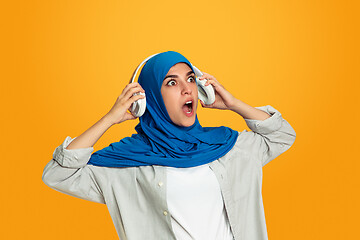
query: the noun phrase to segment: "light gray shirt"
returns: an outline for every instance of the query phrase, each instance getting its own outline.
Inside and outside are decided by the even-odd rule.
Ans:
[[[87,164],[94,147],[69,150],[65,149],[73,139],[67,137],[63,143],[55,149],[52,160],[46,166],[43,173],[43,180],[48,186],[61,192],[87,200],[106,204],[111,216],[118,234],[121,240],[176,240],[171,224],[171,212],[168,211],[166,195],[167,180],[166,175],[166,167],[158,166],[147,166],[124,168],[117,168],[99,167]],[[262,196],[261,192],[262,186],[262,167],[269,162],[290,148],[296,137],[296,133],[287,121],[283,119],[281,113],[271,106],[256,107],[268,113],[272,116],[264,120],[257,120],[245,119],[246,124],[252,131],[243,130],[239,134],[235,145],[226,155],[214,161],[209,164],[219,183],[231,229],[235,240],[267,240],[267,234]]]

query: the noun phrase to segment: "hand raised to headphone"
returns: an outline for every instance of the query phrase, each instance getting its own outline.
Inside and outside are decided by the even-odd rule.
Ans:
[[[146,97],[142,95],[134,95],[135,93],[140,92],[145,92],[138,82],[134,82],[129,84],[125,87],[120,95],[111,109],[105,116],[112,124],[117,124],[125,121],[128,120],[136,119],[137,118],[130,113],[128,111],[129,107],[130,109],[131,104],[135,102],[137,100]]]
[[[215,100],[214,104],[206,105],[200,100],[202,107],[207,108],[223,109],[232,110],[233,106],[237,105],[236,104],[237,99],[229,92],[217,81],[215,77],[207,73],[203,73],[203,75],[199,78],[200,80],[207,79],[205,86],[207,86],[210,84],[212,85],[215,91]]]

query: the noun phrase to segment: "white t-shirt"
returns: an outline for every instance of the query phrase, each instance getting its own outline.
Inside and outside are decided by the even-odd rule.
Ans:
[[[180,240],[232,240],[233,237],[225,210],[220,187],[215,175],[207,164],[189,168],[177,168],[167,167],[167,199],[168,209],[171,215],[172,228],[173,228],[176,238]]]

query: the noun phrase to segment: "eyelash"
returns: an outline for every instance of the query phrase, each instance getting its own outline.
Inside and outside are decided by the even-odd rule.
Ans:
[[[176,83],[176,80],[172,79],[168,81],[166,85],[171,86],[175,86],[169,83],[174,82]],[[194,76],[190,76],[188,79],[189,81],[190,77],[192,79],[191,82],[195,82],[195,77]]]
[[[171,79],[171,80],[167,82],[168,87],[169,86],[172,86],[176,84],[169,84],[172,82],[177,82],[175,80]]]
[[[192,78],[192,81],[190,82],[195,82],[195,77],[193,76],[191,76],[187,79]]]

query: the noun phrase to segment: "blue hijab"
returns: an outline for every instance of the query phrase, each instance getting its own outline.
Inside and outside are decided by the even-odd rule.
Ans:
[[[182,168],[199,166],[213,161],[223,156],[232,149],[238,136],[238,132],[226,127],[202,127],[196,117],[195,122],[192,126],[186,127],[175,125],[171,120],[166,109],[161,93],[161,88],[164,78],[172,66],[180,62],[187,63],[192,70],[193,68],[189,61],[183,56],[177,52],[169,51],[157,55],[150,59],[144,66],[139,76],[138,81],[146,93],[146,110],[139,123],[135,128],[137,134],[124,138],[118,142],[113,143],[106,147],[92,154],[88,164],[107,167],[130,167],[156,165],[175,167]]]

